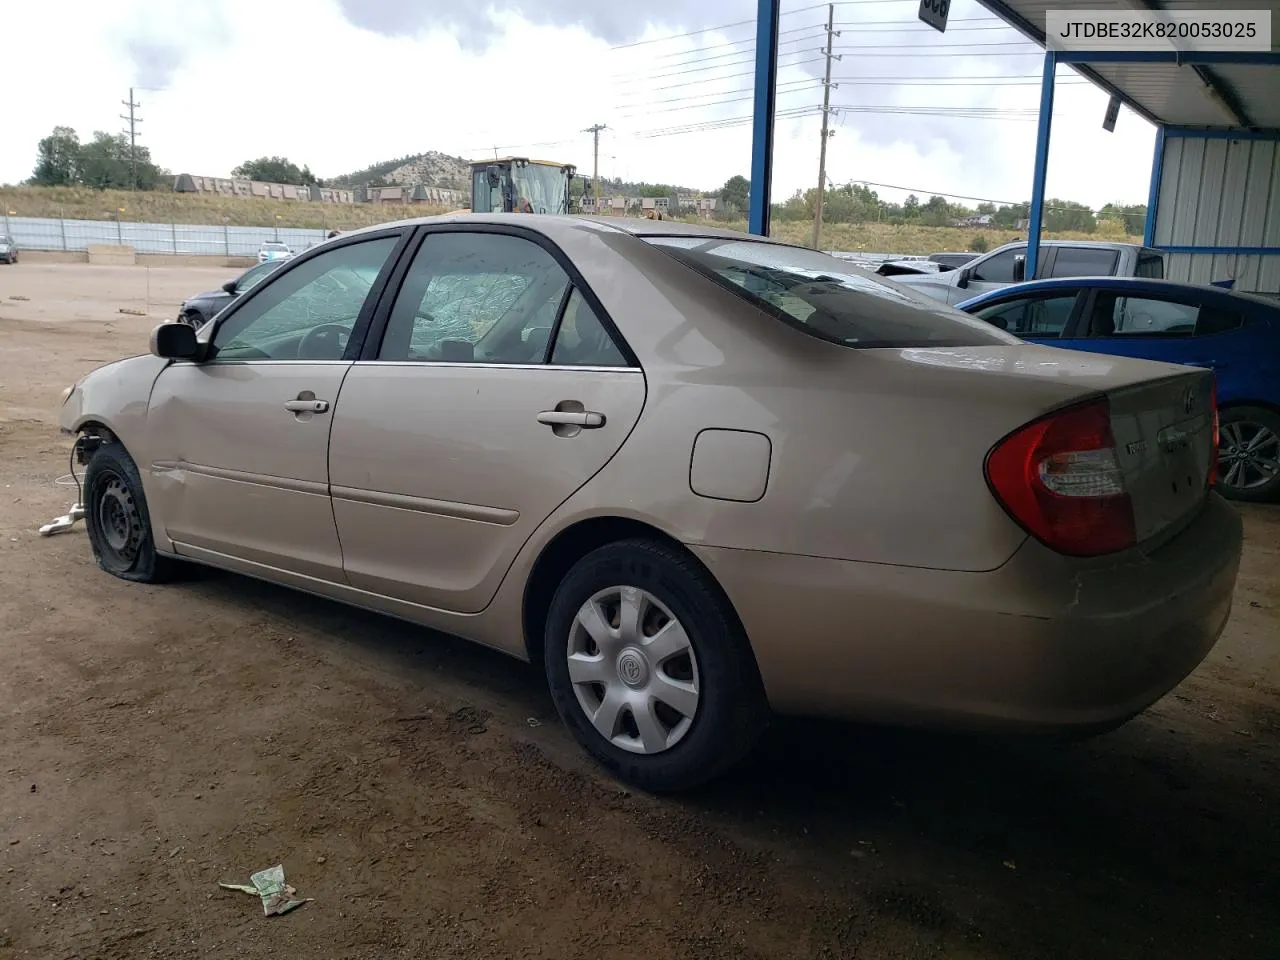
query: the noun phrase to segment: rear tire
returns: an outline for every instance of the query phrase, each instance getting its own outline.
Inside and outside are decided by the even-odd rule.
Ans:
[[[1229,499],[1244,502],[1267,503],[1280,501],[1280,415],[1270,409],[1250,406],[1232,406],[1220,412],[1220,443],[1217,490]]]
[[[638,538],[594,549],[571,568],[556,591],[548,614],[544,647],[546,674],[557,711],[580,745],[615,776],[643,790],[660,793],[688,789],[708,781],[741,759],[755,743],[769,720],[768,704],[749,643],[734,611],[714,580],[690,557],[671,546]]]
[[[94,557],[103,570],[124,580],[147,583],[161,583],[177,578],[185,566],[182,562],[156,554],[149,514],[139,473],[133,460],[119,443],[104,443],[94,452],[86,469],[83,496],[87,530]]]

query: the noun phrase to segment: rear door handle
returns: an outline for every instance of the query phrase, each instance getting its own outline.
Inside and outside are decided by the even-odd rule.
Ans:
[[[553,411],[543,411],[537,414],[537,419],[539,423],[555,426],[576,426],[586,429],[593,429],[602,427],[605,423],[605,416],[597,412],[586,411],[580,412],[551,410]]]
[[[296,399],[286,401],[284,405],[286,410],[297,413],[305,412],[314,413],[322,413],[327,411],[329,407],[328,401],[316,399]]]

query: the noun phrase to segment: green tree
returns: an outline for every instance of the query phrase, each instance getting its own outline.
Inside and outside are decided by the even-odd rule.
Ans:
[[[989,243],[986,237],[981,234],[975,234],[971,239],[969,246],[969,250],[980,254],[988,251],[989,247]]]
[[[736,175],[727,180],[720,192],[720,199],[727,204],[731,204],[740,210],[746,210],[749,200],[750,183],[744,176]]]
[[[114,135],[96,130],[92,140],[80,147],[78,168],[80,184],[98,189],[126,189],[153,190],[167,173],[152,162],[149,149],[141,145],[131,146],[129,139],[125,134]]]
[[[321,185],[306,165],[299,167],[287,158],[278,156],[265,157],[246,161],[232,170],[232,176],[241,178],[266,182],[299,185]]]
[[[51,134],[39,141],[37,149],[37,163],[29,182],[34,185],[47,186],[66,186],[78,183],[81,146],[77,132],[70,127],[55,126]]]

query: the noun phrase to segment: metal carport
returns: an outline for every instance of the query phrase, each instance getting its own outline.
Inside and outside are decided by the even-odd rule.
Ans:
[[[1069,64],[1157,127],[1144,242],[1166,252],[1169,278],[1205,282],[1233,279],[1236,290],[1280,293],[1280,46],[1280,0],[1225,0],[1220,4],[1183,0],[977,0],[980,4],[1041,45],[1045,45],[1045,11],[1268,10],[1273,23],[1271,52],[1087,52],[1046,50],[1031,202],[1027,275],[1034,276],[1039,249],[1057,64]],[[768,229],[779,0],[758,0],[755,103],[750,230],[763,235]]]

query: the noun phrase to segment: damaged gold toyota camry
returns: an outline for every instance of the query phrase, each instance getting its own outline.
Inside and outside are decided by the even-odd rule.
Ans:
[[[1034,346],[825,254],[730,232],[658,221],[470,214],[388,224],[340,236],[291,260],[199,330],[173,323],[155,329],[151,353],[101,367],[68,391],[60,418],[85,464],[83,509],[94,554],[104,571],[142,583],[170,579],[194,563],[224,568],[460,635],[539,665],[568,730],[615,775],[650,791],[682,790],[713,777],[744,755],[774,712],[956,728],[1085,733],[1116,727],[1164,695],[1203,660],[1230,612],[1242,541],[1239,516],[1213,491],[1217,421],[1212,373],[1198,369]]]

